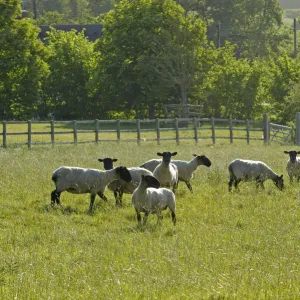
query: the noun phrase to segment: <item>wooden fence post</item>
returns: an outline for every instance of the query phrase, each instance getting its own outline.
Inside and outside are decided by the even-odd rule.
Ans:
[[[297,112],[296,115],[296,145],[299,146],[300,144],[300,112]]]
[[[265,112],[263,115],[263,136],[264,144],[269,144],[269,139],[270,135],[269,128],[269,123],[268,116]]]
[[[194,136],[196,144],[198,143],[198,126],[196,117],[194,117]]]
[[[116,131],[117,129],[117,140],[119,143],[121,138],[120,133],[120,120],[117,120],[116,127],[117,125]]]
[[[95,121],[95,141],[98,145],[99,139],[99,121],[97,118]]]
[[[157,140],[157,144],[160,145],[160,121],[158,117],[156,120],[156,128]]]
[[[179,131],[178,124],[178,120],[179,119],[175,118],[175,122],[176,136],[176,142],[178,146],[179,144]]]
[[[211,119],[212,134],[212,141],[214,145],[216,140],[215,133],[215,121],[213,116]]]
[[[230,135],[230,142],[232,145],[233,141],[233,125],[232,118],[230,118],[229,121],[229,129],[230,133],[229,131]]]
[[[7,134],[6,136],[7,131],[6,126],[6,121],[3,121],[2,126],[3,124],[3,148],[7,148],[7,144],[6,140]]]
[[[73,130],[74,140],[74,144],[77,145],[77,122],[75,119],[73,122]]]
[[[28,123],[28,148],[31,149],[31,145],[32,141],[31,136],[31,120],[29,120]]]
[[[51,144],[54,145],[55,141],[55,133],[54,120],[51,120],[50,124],[51,132]]]
[[[141,131],[140,124],[140,120],[139,119],[135,120],[137,121],[136,126],[137,124],[137,143],[140,144],[141,140],[141,134],[140,129]]]
[[[246,135],[247,143],[249,146],[250,140],[250,130],[249,121],[247,118],[246,123]]]

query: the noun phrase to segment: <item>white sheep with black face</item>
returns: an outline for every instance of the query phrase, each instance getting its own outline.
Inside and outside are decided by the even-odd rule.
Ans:
[[[286,169],[288,174],[290,178],[290,182],[293,182],[293,177],[296,177],[298,182],[299,182],[300,178],[300,158],[296,156],[298,155],[296,154],[300,154],[300,151],[297,151],[293,150],[291,151],[284,151],[284,153],[289,155],[289,158],[287,162]]]
[[[52,175],[52,180],[54,181],[56,188],[52,191],[51,196],[51,204],[60,204],[60,196],[62,192],[67,191],[74,194],[78,194],[89,193],[91,194],[89,210],[92,210],[93,204],[97,193],[104,201],[108,201],[104,194],[105,189],[108,184],[114,180],[121,179],[127,182],[131,182],[131,176],[127,168],[122,166],[115,168],[111,170],[103,171],[96,169],[89,169],[76,167],[72,167],[62,166],[54,171]]]
[[[209,167],[211,166],[211,162],[205,155],[201,155],[193,154],[194,158],[193,159],[189,161],[181,160],[172,160],[172,164],[176,165],[178,169],[178,177],[179,181],[184,181],[191,192],[193,192],[193,190],[190,182],[193,177],[194,173],[199,166],[203,165]],[[152,171],[154,171],[155,168],[161,163],[161,159],[151,159],[140,166]]]
[[[132,180],[129,182],[123,181],[125,180],[119,179],[115,180],[110,183],[109,182],[108,189],[112,190],[113,191],[116,202],[117,205],[122,206],[122,198],[124,193],[128,194],[132,194],[138,185],[140,181],[141,175],[154,175],[149,170],[139,167],[129,167],[131,168],[127,168],[131,176]],[[109,170],[113,168],[113,163],[117,161],[119,159],[105,158],[103,159],[98,159],[99,162],[103,162],[105,170]]]
[[[229,183],[229,191],[231,191],[233,183],[237,190],[239,182],[244,181],[256,181],[257,187],[259,185],[263,188],[263,184],[265,180],[271,179],[278,188],[282,190],[284,186],[283,175],[279,176],[268,166],[263,162],[259,161],[236,159],[229,164],[228,169],[230,178]]]
[[[161,163],[157,166],[153,172],[153,176],[158,179],[159,182],[162,187],[172,187],[174,192],[175,194],[178,186],[178,167],[171,162],[171,157],[177,155],[177,152],[164,152],[162,153],[158,152],[157,155],[162,157]]]
[[[164,188],[160,188],[160,184],[158,180],[154,177],[149,175],[142,175],[139,185],[132,195],[132,203],[134,206],[137,216],[138,224],[141,224],[141,213],[144,213],[143,223],[145,226],[149,213],[156,214],[158,218],[158,221],[163,218],[162,215],[162,211],[168,208],[170,209],[174,225],[176,225],[176,207],[175,194],[171,190]]]

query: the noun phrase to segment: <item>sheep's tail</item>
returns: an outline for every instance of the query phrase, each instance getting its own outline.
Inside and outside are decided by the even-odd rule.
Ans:
[[[57,173],[56,172],[52,174],[52,179],[54,182],[56,184],[58,177]]]

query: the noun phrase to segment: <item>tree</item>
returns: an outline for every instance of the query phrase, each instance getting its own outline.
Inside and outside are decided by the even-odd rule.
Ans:
[[[48,74],[48,66],[45,61],[47,57],[47,52],[42,42],[37,39],[38,32],[38,28],[27,19],[18,20],[17,17],[21,15],[21,8],[18,0],[8,0],[0,3],[0,83],[1,105],[7,108],[8,112],[7,117],[25,118],[32,116],[37,109],[40,99],[42,82]]]
[[[172,0],[134,0],[129,2],[124,0],[104,17],[104,36],[96,43],[96,48],[101,55],[94,81],[94,92],[102,98],[108,110],[113,108],[122,111],[129,111],[134,110],[138,116],[144,117],[148,108],[155,106],[157,110],[162,104],[173,103],[187,103],[188,99],[192,97],[195,79],[200,78],[201,68],[208,59],[209,52],[203,49],[207,47],[205,27],[201,20],[185,16],[183,9]],[[152,112],[149,117],[153,117]]]

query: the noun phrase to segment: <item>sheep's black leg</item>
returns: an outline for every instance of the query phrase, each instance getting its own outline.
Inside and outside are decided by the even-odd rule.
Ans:
[[[229,192],[231,192],[232,188],[232,187],[234,180],[233,176],[230,176],[230,179],[228,184],[229,188]]]
[[[191,185],[190,182],[186,181],[185,180],[186,185],[190,191],[192,194],[193,192],[193,190]]]
[[[290,178],[290,183],[293,183],[293,176],[289,176]],[[298,182],[299,180],[299,175],[298,177]]]
[[[116,206],[118,206],[119,202],[119,198],[118,193],[115,189],[114,194],[114,195],[116,202]]]
[[[163,216],[159,210],[157,213],[158,220],[157,218],[157,223],[158,225],[163,218]]]
[[[176,182],[173,186],[173,193],[175,194],[177,190],[178,186],[178,182]]]
[[[176,216],[175,212],[172,211],[171,216],[172,214],[172,220],[174,224],[175,227],[176,223]]]
[[[102,192],[98,192],[98,196],[106,202],[107,202],[107,198],[106,197]]]
[[[95,194],[91,194],[90,201],[89,211],[92,211],[93,206],[95,199],[96,194],[95,196]]]
[[[59,206],[60,202],[60,196],[61,192],[58,192],[55,190],[51,192],[51,205],[54,205],[56,202]]]
[[[146,211],[143,219],[143,224],[146,225],[147,219],[149,215],[149,211]]]
[[[241,180],[239,180],[235,179],[234,184],[235,189],[238,190],[239,190],[238,185]]]
[[[137,218],[139,226],[141,223],[141,216],[139,211],[137,210],[136,209]]]

